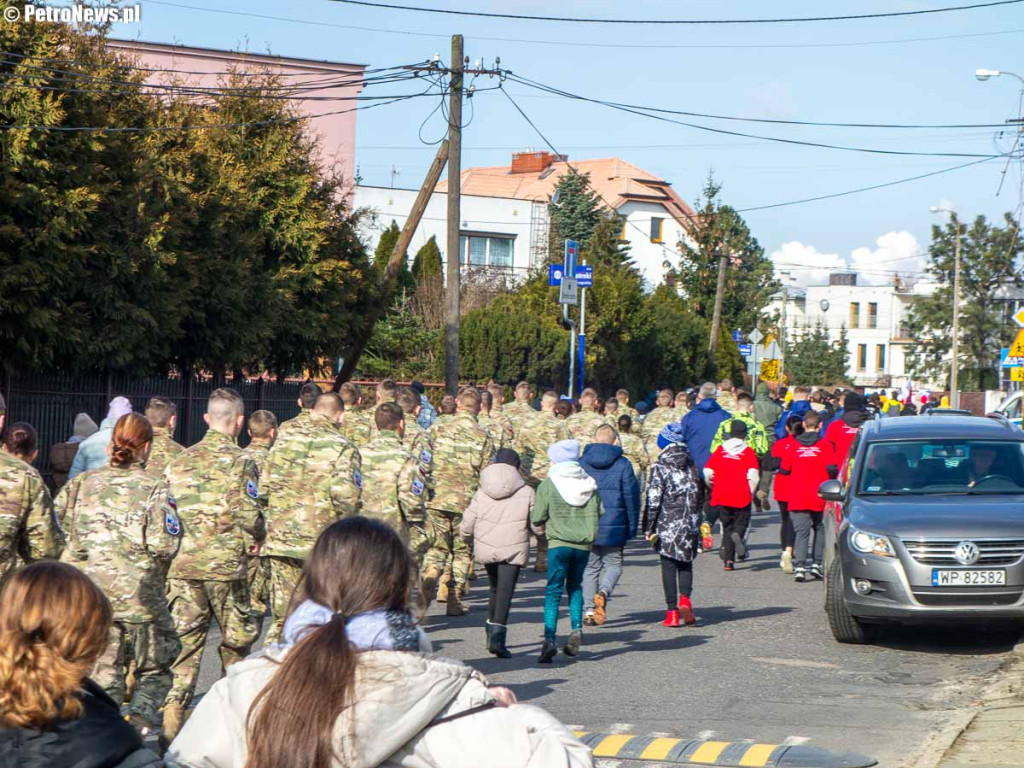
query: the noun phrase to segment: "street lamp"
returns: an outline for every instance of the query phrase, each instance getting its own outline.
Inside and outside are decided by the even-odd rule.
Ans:
[[[956,228],[954,269],[953,306],[953,324],[952,333],[950,386],[951,400],[951,408],[959,408],[958,375],[958,350],[959,328],[960,280],[961,244],[962,228],[955,211],[938,206],[932,206],[929,210],[933,213],[948,213]],[[979,73],[988,71],[979,69]]]
[[[977,80],[982,81],[986,81],[993,77],[1006,76],[1014,77],[1024,85],[1024,78],[1012,72],[980,68],[976,70],[975,75]]]

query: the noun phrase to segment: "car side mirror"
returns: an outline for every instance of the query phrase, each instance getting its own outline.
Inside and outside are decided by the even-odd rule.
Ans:
[[[839,480],[831,479],[824,482],[819,486],[818,495],[824,500],[838,502],[843,500],[845,496],[843,485]]]

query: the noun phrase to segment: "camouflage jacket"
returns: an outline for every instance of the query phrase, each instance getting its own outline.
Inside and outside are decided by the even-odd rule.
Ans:
[[[346,410],[342,430],[344,436],[358,448],[367,444],[372,438],[375,427],[373,419],[375,414],[376,406],[368,408],[363,408]]]
[[[259,540],[263,535],[263,517],[258,503],[259,487],[254,463],[242,455],[242,451],[230,436],[210,428],[201,441],[177,456],[164,471],[172,506],[176,505],[181,525],[181,546],[169,569],[168,578],[215,581],[243,580],[247,573],[245,532]]]
[[[743,422],[747,427],[747,435],[744,442],[755,451],[759,458],[764,457],[769,451],[769,443],[766,428],[750,413],[736,413],[732,418],[724,421],[720,424],[711,444],[712,452],[716,450],[723,442],[729,438],[732,422],[736,420]]]
[[[242,452],[245,457],[253,461],[256,467],[257,477],[262,477],[267,458],[271,449],[270,444],[262,439],[253,439],[251,442]]]
[[[490,437],[495,450],[502,448],[509,447],[512,442],[512,431],[510,422],[500,414],[497,414],[493,413],[487,415],[481,414],[478,419],[478,424]]]
[[[492,442],[488,434],[480,428],[473,416],[464,413],[438,419],[431,428],[430,435],[434,450],[433,461],[434,497],[428,504],[429,509],[461,514],[469,504],[478,487],[480,471],[491,462],[494,451]]]
[[[313,410],[302,408],[297,416],[280,424],[277,430],[278,439],[292,429],[296,427],[300,427],[309,423]]]
[[[61,559],[85,572],[102,590],[111,602],[115,620],[136,623],[170,620],[165,585],[169,563],[178,551],[181,535],[181,526],[163,478],[155,478],[139,467],[128,468],[106,467],[78,475],[62,489],[55,501],[58,516],[63,522],[67,545]]]
[[[614,420],[616,427],[618,418],[624,415],[630,416],[633,426],[639,431],[639,413],[635,408],[620,403],[617,413]]]
[[[643,441],[639,436],[631,433],[620,433],[619,437],[624,456],[629,460],[637,477],[641,479],[645,478],[651,461]]]
[[[645,444],[646,449],[652,462],[656,461],[661,452],[657,444],[657,439],[660,433],[668,424],[680,421],[682,416],[679,410],[665,406],[658,406],[647,415],[641,428],[640,434]]]
[[[422,428],[414,419],[406,418],[403,444],[407,450],[417,458],[422,473],[427,484],[429,497],[433,495],[434,484],[433,477],[433,447],[429,430]]]
[[[513,440],[517,440],[523,424],[536,416],[538,412],[527,401],[515,401],[502,406],[502,414],[510,421],[513,431]]]
[[[0,451],[0,585],[17,564],[20,558],[29,562],[48,557],[56,557],[59,553],[62,542],[53,512],[51,497],[38,471],[28,464],[5,452]]]
[[[364,484],[362,496],[362,514],[385,522],[397,531],[404,532],[406,524],[422,523],[425,518],[426,483],[418,457],[403,445],[395,431],[383,431],[360,451]]]
[[[725,410],[731,414],[734,413],[737,406],[737,402],[735,393],[730,391],[729,392],[723,391],[716,398],[719,405]]]
[[[521,464],[520,471],[527,483],[535,488],[547,477],[550,462],[547,457],[547,450],[552,444],[569,438],[570,434],[565,421],[561,421],[551,412],[536,412],[535,416],[528,421],[524,421],[517,435],[516,448],[520,454]]]
[[[567,418],[565,423],[571,437],[580,443],[581,449],[593,442],[596,429],[601,426],[610,423],[604,415],[592,410],[583,410]]]
[[[267,531],[262,555],[306,559],[321,531],[335,520],[358,513],[362,488],[361,457],[357,448],[329,418],[314,414],[307,424],[291,430],[283,437],[279,436],[268,456],[263,479],[262,492],[267,498],[266,520]]]
[[[153,427],[154,434],[150,454],[145,465],[145,471],[155,478],[162,477],[165,469],[172,459],[185,450],[184,446],[180,445],[172,439],[169,428],[164,427]]]

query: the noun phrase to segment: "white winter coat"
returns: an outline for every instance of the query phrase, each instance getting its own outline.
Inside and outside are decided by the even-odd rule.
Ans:
[[[368,651],[361,654],[356,687],[357,705],[338,720],[335,731],[340,751],[351,757],[345,768],[559,768],[593,768],[591,750],[575,738],[559,721],[540,708],[521,704],[510,707],[490,707],[444,723],[430,725],[438,718],[450,717],[494,701],[483,676],[458,661],[415,653],[392,651]],[[246,719],[252,702],[278,668],[278,663],[288,651],[272,648],[232,667],[201,701],[165,757],[168,768],[244,768],[247,758]],[[355,741],[351,741],[353,710]]]
[[[472,538],[474,558],[479,563],[508,563],[521,566],[527,565],[529,550],[529,516],[534,500],[534,491],[525,482],[517,469],[508,464],[498,463],[489,465],[481,472],[479,487],[464,513],[460,531],[463,536]]]

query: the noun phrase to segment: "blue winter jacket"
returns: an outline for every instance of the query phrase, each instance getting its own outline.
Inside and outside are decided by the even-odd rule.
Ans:
[[[713,399],[706,399],[698,403],[682,420],[683,441],[686,445],[695,463],[701,470],[710,458],[711,454],[711,445],[721,423],[732,418],[731,414],[725,410]]]
[[[621,547],[637,534],[640,511],[640,488],[631,464],[623,455],[622,447],[600,443],[590,443],[585,449],[579,462],[585,472],[596,481],[603,511],[599,519],[598,535],[594,543],[600,546]]]
[[[791,415],[796,415],[802,418],[806,412],[812,410],[811,403],[805,400],[792,402],[789,409],[784,410],[775,428],[775,433],[776,439],[782,439],[786,437],[785,424]]]

